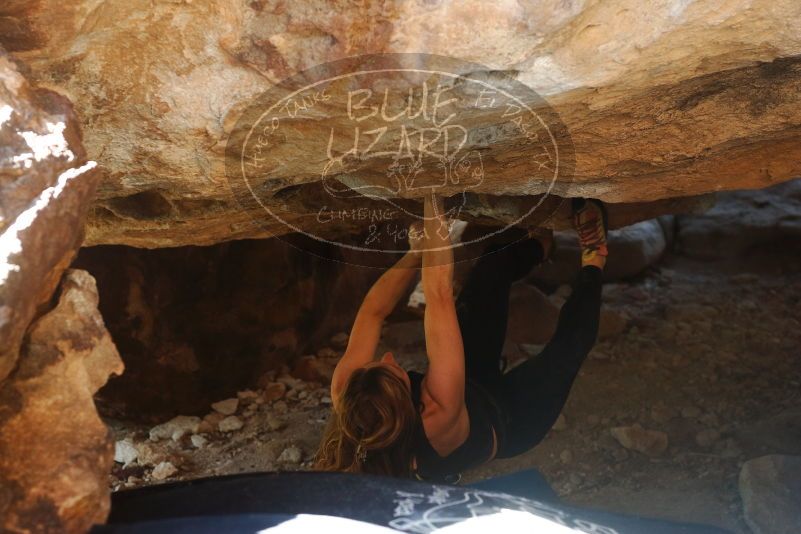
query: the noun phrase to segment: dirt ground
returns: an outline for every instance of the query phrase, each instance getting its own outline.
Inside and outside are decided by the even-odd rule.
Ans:
[[[738,475],[744,460],[772,453],[801,454],[801,275],[796,265],[788,267],[779,260],[768,262],[699,262],[673,255],[634,281],[604,286],[604,306],[629,319],[624,333],[596,345],[578,377],[559,423],[538,447],[514,459],[495,461],[466,475],[466,482],[533,467],[540,470],[566,502],[630,514],[712,524],[747,534],[738,489]],[[139,459],[118,464],[110,483],[115,490],[172,480],[254,471],[308,469],[329,410],[328,390],[323,386],[280,375],[274,379],[287,385],[286,394],[279,400],[267,400],[264,390],[242,394],[235,414],[243,428],[229,432],[194,430],[175,440],[149,441],[147,429],[119,421],[108,421],[117,440],[128,439]],[[411,367],[418,366],[424,359],[421,321],[388,324],[383,344]],[[612,435],[611,428],[636,424],[668,434],[668,448],[662,455],[649,456],[623,447]],[[521,350],[535,353],[537,346],[524,346]],[[219,416],[210,418],[213,427]]]

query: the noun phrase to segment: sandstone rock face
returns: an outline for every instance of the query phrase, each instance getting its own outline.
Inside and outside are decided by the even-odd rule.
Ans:
[[[150,247],[201,244],[284,233],[288,228],[264,221],[264,211],[245,212],[233,199],[225,177],[224,145],[243,109],[258,95],[292,74],[345,57],[382,53],[432,53],[487,65],[487,70],[511,77],[548,99],[572,138],[576,171],[550,191],[561,196],[593,196],[624,205],[610,208],[614,227],[667,212],[659,199],[674,199],[667,211],[683,210],[681,198],[727,189],[765,187],[801,174],[801,5],[795,0],[733,0],[710,2],[613,0],[606,2],[440,0],[356,4],[348,2],[277,1],[152,3],[144,0],[115,3],[41,1],[15,2],[0,8],[0,41],[28,66],[36,81],[69,97],[79,109],[90,157],[98,161],[105,177],[88,226],[89,244],[116,243]],[[471,191],[472,216],[502,221],[545,189],[544,183],[525,179],[537,166],[519,148],[520,136],[502,134],[494,119],[467,113],[463,118],[471,133],[484,140],[470,145],[483,153],[484,181]],[[315,228],[322,180],[318,136],[287,134],[278,169],[265,183],[267,204],[276,209],[283,207],[303,229]],[[320,131],[343,125],[337,110],[320,105],[311,115]],[[406,95],[406,87],[396,86],[390,96]],[[619,224],[618,208],[632,217]],[[542,223],[557,227],[565,223],[558,218]]]
[[[100,176],[92,170],[94,163],[86,161],[78,128],[69,102],[58,94],[30,87],[6,54],[0,49],[0,382],[4,379],[15,365],[22,337],[31,321],[47,303],[81,241],[84,216]]]
[[[4,51],[0,50],[0,530],[7,532],[85,532],[93,523],[104,521],[110,507],[107,479],[114,453],[107,433],[94,408],[93,395],[105,382],[110,373],[122,373],[122,362],[97,310],[98,298],[94,280],[86,271],[72,270],[61,276],[73,258],[83,236],[83,220],[100,176],[86,159],[78,127],[68,100],[58,94],[29,86]],[[51,298],[60,281],[60,295],[54,309]]]
[[[110,501],[107,479],[114,458],[114,448],[108,432],[95,410],[93,395],[105,382],[110,373],[119,374],[123,371],[122,363],[97,309],[98,298],[94,280],[86,271],[70,270],[65,274],[58,303],[54,309],[40,318],[31,326],[16,369],[0,386],[0,513],[2,530],[17,532],[85,532],[94,523],[102,523],[108,514]]]
[[[310,255],[275,239],[238,241],[211,246],[153,250],[101,246],[82,248],[74,264],[95,275],[101,296],[100,310],[126,365],[126,374],[109,381],[99,394],[102,409],[115,413],[118,408],[130,417],[147,417],[149,422],[162,421],[176,415],[202,415],[211,403],[252,385],[266,371],[285,363],[293,367],[294,359],[328,341],[329,335],[348,329],[363,296],[382,271],[351,266],[344,254],[335,262]]]

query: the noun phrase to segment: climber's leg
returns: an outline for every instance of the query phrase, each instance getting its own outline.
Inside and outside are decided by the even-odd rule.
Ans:
[[[581,366],[596,340],[599,322],[601,301],[602,271],[608,253],[606,243],[607,226],[605,210],[600,202],[579,200],[574,203],[574,222],[582,249],[582,266],[570,296],[561,309],[556,332],[540,354],[530,359],[503,376],[499,393],[507,415],[505,438],[497,457],[510,457],[526,451],[541,441],[557,419],[568,397],[571,388]]]
[[[489,245],[472,270],[456,302],[457,313],[465,351],[466,377],[487,385],[496,384],[501,377],[500,357],[506,334],[510,291],[512,283],[526,275],[533,267],[544,259],[544,248],[539,239],[529,237],[509,245],[495,244]]]
[[[571,295],[562,307],[555,334],[541,352],[505,374],[502,380],[503,403],[508,414],[506,441],[497,457],[508,457],[517,455],[533,447],[543,439],[561,412],[580,368],[595,342],[598,330],[601,300],[601,270],[594,266],[586,266],[581,269]]]

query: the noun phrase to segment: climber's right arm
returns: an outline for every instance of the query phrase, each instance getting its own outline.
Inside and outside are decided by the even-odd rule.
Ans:
[[[423,401],[426,407],[425,417],[438,420],[436,427],[449,429],[466,428],[465,383],[465,367],[463,343],[457,317],[453,292],[453,253],[442,201],[432,196],[425,199],[425,248],[423,254],[422,280],[426,303],[424,322],[427,355],[429,360],[429,367],[423,382]]]

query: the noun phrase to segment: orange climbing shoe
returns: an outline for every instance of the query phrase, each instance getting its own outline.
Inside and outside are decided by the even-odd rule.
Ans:
[[[572,202],[573,216],[573,223],[578,235],[582,253],[582,267],[590,265],[603,269],[608,255],[607,240],[607,231],[608,225],[606,211],[602,203],[594,199],[574,198]]]

